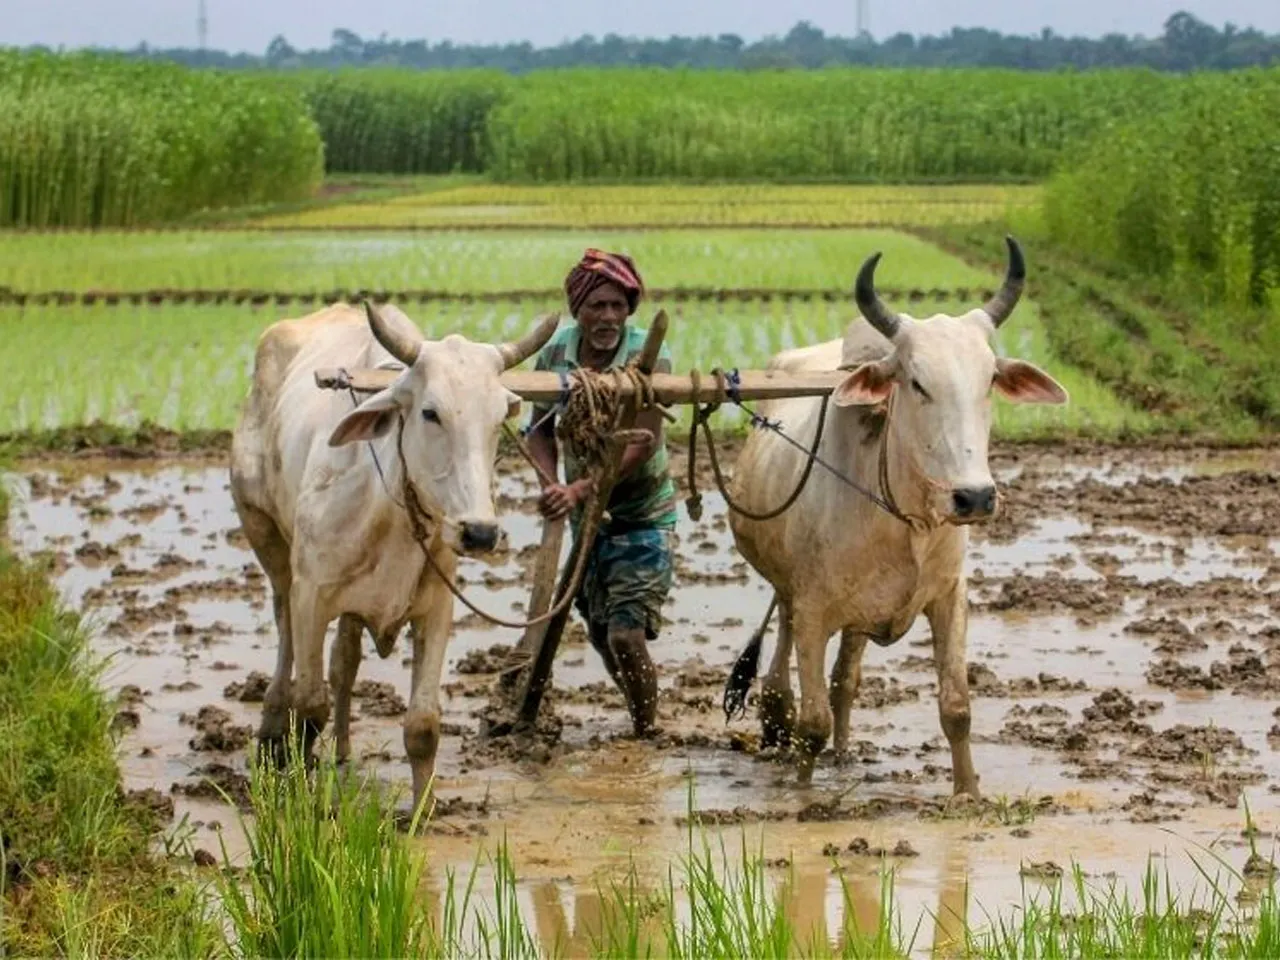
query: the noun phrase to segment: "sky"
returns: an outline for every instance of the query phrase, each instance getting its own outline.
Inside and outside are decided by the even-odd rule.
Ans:
[[[327,47],[334,28],[345,28],[370,39],[384,33],[398,39],[450,40],[457,44],[522,42],[546,47],[587,34],[650,37],[735,33],[750,42],[771,34],[780,35],[803,19],[831,34],[850,36],[856,32],[856,0],[611,0],[454,0],[444,3],[419,0],[207,0],[210,47],[261,53],[276,34],[283,34],[295,48]],[[878,40],[897,32],[938,35],[954,26],[991,28],[1015,34],[1035,34],[1047,26],[1060,34],[1096,37],[1109,32],[1157,36],[1166,18],[1181,8],[1220,28],[1226,21],[1280,34],[1279,0],[907,0],[870,0],[870,31]],[[133,47],[143,40],[152,46],[196,46],[196,0],[0,0],[0,46],[42,45]]]

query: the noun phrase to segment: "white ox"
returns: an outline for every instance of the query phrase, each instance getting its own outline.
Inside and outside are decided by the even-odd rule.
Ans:
[[[770,368],[790,371],[852,369],[833,395],[818,456],[910,519],[906,523],[818,465],[794,505],[775,520],[756,522],[731,512],[730,523],[738,550],[773,587],[780,619],[775,655],[761,689],[760,710],[765,744],[785,744],[796,735],[802,781],[807,781],[834,725],[834,748],[839,756],[848,748],[850,708],[860,682],[861,658],[868,638],[884,646],[900,640],[922,612],[932,628],[941,725],[951,747],[953,791],[979,796],[969,745],[970,711],[966,661],[967,585],[964,564],[969,525],[992,517],[998,496],[987,462],[992,390],[1015,402],[1065,403],[1066,391],[1048,375],[1025,361],[995,357],[989,338],[1013,311],[1025,282],[1025,265],[1017,242],[1008,237],[1009,265],[1001,290],[982,307],[960,316],[936,315],[924,321],[890,312],[875,293],[874,272],[881,254],[869,258],[859,272],[854,294],[865,323],[851,325],[843,339],[778,354]],[[762,403],[760,410],[806,448],[800,451],[770,430],[754,431],[738,459],[729,493],[743,509],[759,514],[776,508],[796,486],[815,433],[821,400],[801,398]],[[760,633],[736,665],[727,693],[742,698],[754,677]],[[828,639],[838,631],[841,639],[827,695],[823,675]],[[798,660],[800,708],[796,717],[789,673],[792,648]]]
[[[432,522],[429,549],[436,568],[453,578],[457,553],[491,550],[500,538],[492,498],[498,432],[504,419],[518,415],[520,399],[501,385],[500,374],[537,352],[553,333],[559,318],[549,317],[518,342],[497,347],[452,335],[429,342],[404,314],[392,307],[379,310],[366,303],[364,309],[336,304],[305,317],[274,323],[258,340],[252,383],[231,443],[231,490],[243,529],[271,584],[278,637],[277,665],[266,695],[258,742],[280,760],[291,707],[308,757],[331,712],[323,671],[324,638],[330,622],[339,620],[329,668],[335,709],[336,751],[340,761],[348,756],[350,696],[361,656],[361,632],[368,629],[382,658],[390,655],[402,626],[409,623],[413,648],[411,691],[403,732],[417,804],[432,774],[441,730],[438,684],[452,620],[453,597],[415,540],[403,502],[399,433],[409,479]],[[318,367],[404,366],[392,385],[356,406],[345,391],[319,390],[313,378]]]

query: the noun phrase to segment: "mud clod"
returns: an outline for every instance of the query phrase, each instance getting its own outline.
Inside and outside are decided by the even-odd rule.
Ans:
[[[173,784],[170,791],[195,798],[226,802],[223,791],[239,809],[247,811],[251,808],[249,778],[243,773],[224,764],[215,762],[204,765],[193,772],[191,780]]]
[[[512,646],[508,644],[497,643],[492,645],[486,650],[477,649],[468,651],[457,663],[453,671],[460,675],[468,675],[491,674],[499,672],[505,665]]]
[[[163,794],[158,790],[152,787],[128,791],[123,798],[126,805],[144,809],[157,818],[159,822],[164,823],[172,820],[175,812],[173,798]]]
[[[223,693],[226,698],[244,703],[263,703],[271,678],[266,674],[259,671],[253,671],[242,681],[232,682],[225,687]]]
[[[1061,866],[1052,861],[1025,863],[1019,870],[1021,876],[1033,879],[1048,880],[1053,880],[1061,878],[1064,872]]]
[[[1131,796],[1121,808],[1131,814],[1130,818],[1133,822],[1146,824],[1180,820],[1181,816],[1177,811],[1181,809],[1181,805],[1159,799],[1155,791],[1144,791]]]
[[[190,748],[197,752],[232,752],[244,748],[249,742],[252,736],[252,727],[235,724],[230,713],[223,709],[214,705],[202,706],[194,717],[188,714],[180,714],[179,722],[195,725],[199,735],[189,741]]]
[[[389,717],[403,715],[407,710],[407,704],[391,684],[369,680],[356,682],[352,691],[352,697],[359,701],[362,713],[372,716]]]
[[[1132,756],[1179,764],[1202,763],[1207,759],[1218,757],[1227,752],[1246,753],[1247,749],[1238,735],[1231,731],[1214,727],[1179,724],[1152,736],[1133,749]]]

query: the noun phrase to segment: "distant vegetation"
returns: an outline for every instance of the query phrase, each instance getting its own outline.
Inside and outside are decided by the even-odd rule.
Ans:
[[[1007,71],[900,71],[853,69],[759,74],[636,69],[555,71],[515,79],[492,71],[349,70],[285,75],[302,90],[324,135],[329,172],[400,173],[488,172],[497,180],[533,182],[662,179],[717,179],[877,181],[987,181],[1047,176],[1064,150],[1106,125],[1159,107],[1184,80],[1147,71],[1036,75]]]
[[[489,126],[493,174],[497,179],[530,181],[625,180],[653,178],[898,181],[988,181],[1041,177],[1051,172],[1063,151],[1109,123],[1160,107],[1181,80],[1145,71],[1042,75],[1002,71],[907,71],[844,69],[818,72],[740,73],[565,71],[520,78],[515,94],[495,110]]]
[[[1172,286],[1181,295],[1234,307],[1264,307],[1280,286],[1280,82],[1280,69],[1205,76],[1179,93],[1177,106],[1099,134],[1047,189],[1045,217],[1057,243]]]
[[[298,95],[253,75],[192,71],[173,65],[78,54],[62,55],[0,53],[0,226],[58,226],[141,225],[171,220],[204,208],[306,197],[314,191],[323,173],[322,145],[316,126]]]
[[[329,172],[409,173],[481,172],[488,160],[487,123],[490,111],[512,91],[508,76],[488,71],[422,74],[404,70],[378,69],[332,73],[320,71],[291,74],[318,124],[325,143],[326,165]]]
[[[282,72],[198,71],[109,55],[0,54],[0,225],[45,226],[143,225],[176,220],[201,210],[293,201],[313,194],[324,163],[330,173],[486,173],[498,180],[527,182],[681,180],[920,182],[1040,180],[1083,138],[1173,101],[1189,79],[1140,70],[1049,75],[999,71],[906,71],[843,69],[818,72],[561,71],[516,78],[494,71],[365,70]]]
[[[553,47],[537,48],[528,43],[497,45],[456,45],[450,42],[362,38],[350,30],[335,29],[328,49],[297,50],[282,36],[276,36],[262,56],[187,49],[152,50],[140,45],[134,55],[170,59],[196,66],[333,68],[349,66],[399,66],[420,69],[486,68],[518,74],[535,70],[587,67],[685,67],[714,70],[737,69],[822,68],[836,66],[915,67],[983,67],[1042,70],[1142,67],[1165,71],[1225,70],[1280,62],[1280,37],[1228,23],[1222,31],[1186,12],[1173,13],[1164,23],[1161,35],[1152,39],[1111,33],[1100,38],[1066,37],[1047,28],[1036,35],[1020,36],[982,28],[956,28],[938,37],[899,33],[878,41],[867,35],[855,37],[832,36],[803,20],[786,34],[748,43],[735,34],[696,37],[638,38],[609,34],[601,38],[586,35]]]

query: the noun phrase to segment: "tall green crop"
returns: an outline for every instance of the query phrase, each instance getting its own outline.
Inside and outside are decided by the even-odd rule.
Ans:
[[[0,226],[128,226],[158,223],[204,209],[301,198],[311,194],[322,176],[323,148],[319,134],[300,97],[277,84],[248,74],[188,70],[178,66],[95,54],[62,54],[0,52]]]
[[[526,181],[661,178],[808,180],[981,180],[1040,177],[1050,172],[1064,151],[1113,119],[1136,116],[1163,101],[1181,80],[1147,71],[1041,74],[1001,70],[909,70],[834,69],[817,71],[715,72],[653,70],[574,70],[540,73],[521,78],[512,97],[494,110],[489,125],[493,173],[500,179]]]
[[[360,69],[335,73],[303,74],[296,79],[321,130],[326,146],[326,161],[329,172],[416,173],[482,172],[489,154],[486,125],[490,110],[507,95],[511,81],[503,74],[489,71],[423,72],[392,69]]]
[[[1197,296],[1205,303],[1238,307],[1264,306],[1280,287],[1280,68],[1199,76],[1187,82],[1172,107],[1143,120],[1101,133],[1048,188],[1045,202],[1046,221],[1056,240],[1086,255],[1173,285],[1179,293]]]

